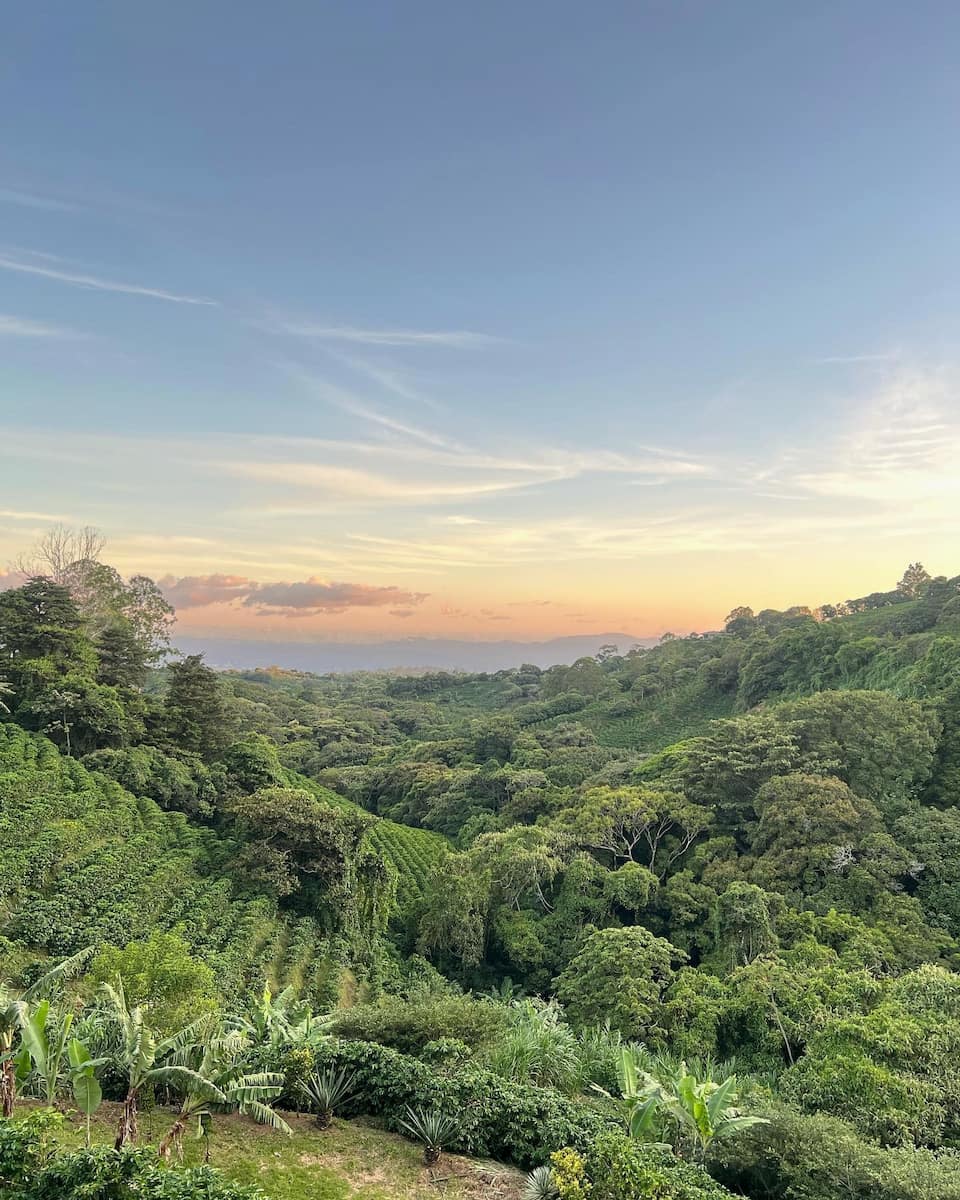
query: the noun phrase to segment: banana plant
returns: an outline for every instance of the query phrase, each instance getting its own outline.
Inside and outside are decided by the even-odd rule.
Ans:
[[[73,1014],[67,1012],[59,1021],[52,1011],[49,999],[42,999],[32,1009],[25,1000],[18,1003],[19,1023],[22,1046],[38,1079],[41,1095],[48,1105],[55,1104],[63,1071],[64,1058],[73,1022]],[[27,1059],[20,1056],[20,1073],[27,1065]]]
[[[641,1066],[641,1051],[632,1046],[621,1046],[617,1063],[617,1074],[624,1114],[630,1137],[668,1149],[668,1144],[664,1139],[665,1124],[663,1111],[664,1091],[659,1081]],[[595,1085],[593,1089],[609,1096],[607,1092]]]
[[[673,1065],[669,1061],[651,1060],[642,1050],[635,1047],[622,1047],[618,1064],[618,1079],[627,1127],[631,1137],[682,1152],[699,1161],[704,1158],[711,1143],[718,1138],[726,1138],[766,1121],[762,1118],[744,1114],[737,1106],[740,1099],[736,1075],[730,1075],[718,1082],[710,1078],[698,1079],[683,1062]],[[652,1062],[658,1074],[654,1075],[643,1067]]]
[[[0,986],[0,1110],[4,1119],[9,1119],[13,1114],[16,1100],[17,1086],[14,1046],[19,1028],[20,1014],[20,1000],[5,987]]]
[[[48,997],[67,979],[79,974],[93,953],[91,946],[63,960],[38,978],[31,987],[18,994],[5,985],[0,983],[0,1112],[4,1118],[12,1117],[15,1108],[18,1079],[18,1058],[21,1077],[28,1069],[28,1052],[21,1047],[20,1055],[14,1049],[24,1014],[33,1000]]]
[[[68,1056],[74,1099],[78,1108],[84,1115],[86,1120],[85,1139],[88,1148],[90,1144],[90,1126],[91,1118],[102,1102],[102,1091],[95,1073],[97,1068],[107,1062],[106,1058],[92,1059],[88,1050],[78,1039],[73,1038],[68,1045]]]
[[[737,1106],[740,1098],[737,1077],[732,1074],[719,1083],[708,1079],[698,1080],[682,1062],[677,1075],[669,1082],[663,1107],[676,1124],[681,1141],[691,1145],[694,1159],[702,1160],[714,1139],[731,1137],[748,1128],[767,1123],[765,1119],[743,1113]]]
[[[243,1068],[244,1054],[250,1044],[247,1036],[238,1029],[221,1030],[219,1024],[198,1029],[199,1038],[191,1046],[182,1042],[173,1060],[191,1069],[205,1084],[188,1086],[173,1126],[160,1143],[159,1151],[161,1158],[169,1158],[174,1151],[182,1158],[182,1141],[190,1121],[197,1120],[197,1137],[206,1137],[209,1155],[209,1138],[214,1111],[236,1111],[283,1133],[292,1134],[292,1129],[269,1104],[283,1092],[284,1076],[279,1072],[245,1072]]]
[[[165,1061],[184,1046],[193,1042],[197,1032],[205,1026],[207,1019],[202,1018],[163,1040],[146,1024],[144,1007],[128,1005],[121,980],[117,979],[116,987],[104,983],[101,991],[107,1009],[119,1027],[121,1042],[117,1064],[127,1076],[127,1089],[118,1123],[115,1144],[116,1149],[137,1142],[139,1102],[144,1089],[158,1083],[169,1083],[185,1092],[208,1089],[210,1083],[194,1070],[184,1065]]]

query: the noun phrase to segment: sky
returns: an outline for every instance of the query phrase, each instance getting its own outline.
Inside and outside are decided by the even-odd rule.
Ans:
[[[101,528],[111,563],[159,579],[178,609],[180,630],[256,639],[534,638],[615,630],[643,636],[717,628],[731,607],[829,603],[894,585],[908,561],[921,559],[933,574],[960,572],[960,155],[960,5],[946,2],[690,0],[354,3],[168,0],[161,5],[53,0],[9,9],[0,53],[0,375],[0,572],[55,522]]]

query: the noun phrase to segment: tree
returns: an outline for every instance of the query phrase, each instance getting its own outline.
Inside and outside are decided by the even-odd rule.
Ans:
[[[425,893],[424,907],[420,918],[417,945],[417,953],[437,957],[450,957],[465,967],[476,965],[482,960],[486,937],[486,928],[490,902],[490,877],[474,868],[464,855],[446,854],[437,864]]]
[[[515,826],[507,831],[480,834],[469,851],[469,858],[479,871],[487,873],[495,890],[495,901],[519,910],[522,902],[529,900],[547,912],[553,907],[543,891],[553,883],[569,858],[570,839],[559,832],[537,827]]]
[[[219,679],[216,672],[206,665],[200,653],[170,664],[167,668],[169,683],[164,705],[164,727],[169,740],[179,749],[196,752],[208,760],[216,756],[230,742],[229,725]]]
[[[17,563],[18,569],[28,576],[46,576],[58,584],[64,583],[70,567],[79,562],[96,561],[105,543],[105,539],[97,529],[87,526],[77,529],[58,523],[47,532],[27,555],[21,556]]]
[[[578,954],[573,958],[557,980],[557,993],[574,1024],[587,1025],[609,1021],[612,1027],[627,1037],[641,1038],[655,1034],[657,1026],[657,1011],[664,991],[672,981],[674,963],[682,961],[686,956],[664,939],[657,937],[641,926],[628,928],[611,928],[595,932],[589,936]]]
[[[909,564],[897,586],[897,591],[902,595],[910,599],[914,599],[920,596],[931,581],[931,577],[920,562],[915,562]]]
[[[588,790],[577,805],[561,814],[560,823],[580,845],[611,856],[615,865],[626,861],[638,863],[662,878],[676,860],[680,858],[709,826],[710,818],[707,810],[686,800],[682,795],[645,786],[602,786]]]
[[[725,631],[734,636],[747,636],[757,628],[757,620],[751,607],[743,606],[738,606],[729,613],[725,620]]]
[[[784,905],[780,896],[771,895],[755,885],[741,881],[735,881],[728,886],[718,899],[716,915],[716,936],[717,950],[729,969],[749,963],[760,955],[774,952],[778,946],[778,939],[774,928],[773,913]]]
[[[247,877],[283,897],[299,893],[305,906],[324,920],[331,932],[340,932],[349,926],[356,911],[358,854],[363,835],[370,822],[369,816],[356,809],[337,806],[300,789],[272,787],[233,799],[229,808],[244,845],[238,862]]]
[[[760,882],[781,891],[796,887],[808,892],[822,888],[827,872],[839,870],[855,853],[867,835],[881,828],[881,816],[873,804],[857,796],[839,779],[797,773],[772,779],[759,790],[754,804],[758,819],[753,836],[752,848],[758,859],[755,874]]]
[[[80,631],[82,620],[68,589],[48,579],[32,578],[21,587],[0,593],[0,652],[8,664],[8,672],[16,673],[25,661],[49,658],[62,670],[93,662],[90,644]]]

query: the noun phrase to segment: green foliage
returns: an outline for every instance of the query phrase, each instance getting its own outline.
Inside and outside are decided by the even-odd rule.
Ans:
[[[655,1031],[659,1003],[673,976],[674,964],[682,960],[684,955],[663,938],[657,937],[641,926],[629,928],[612,928],[592,933],[557,981],[557,992],[574,1024],[590,1025],[608,1020],[612,1026],[626,1036],[640,1038],[651,1035]]]
[[[681,1162],[668,1153],[613,1132],[600,1135],[584,1156],[568,1148],[552,1154],[551,1165],[560,1200],[682,1200],[722,1200],[731,1193],[711,1179],[702,1168]]]
[[[225,707],[218,675],[202,661],[202,655],[191,655],[167,666],[168,687],[165,699],[163,716],[165,731],[170,743],[178,749],[199,754],[203,759],[210,759],[225,748],[229,741],[230,725]]]
[[[259,1189],[231,1183],[210,1167],[170,1170],[159,1167],[154,1152],[131,1149],[111,1150],[99,1147],[54,1155],[35,1122],[30,1126],[10,1129],[5,1122],[0,1128],[0,1181],[8,1185],[18,1200],[180,1200],[265,1200]]]
[[[849,1124],[823,1126],[826,1141],[852,1138],[850,1195],[950,1195],[950,1161],[910,1149],[960,1146],[960,1015],[954,970],[960,962],[960,579],[931,579],[914,563],[897,589],[811,610],[734,610],[723,633],[676,638],[543,671],[529,666],[492,675],[316,676],[277,670],[216,674],[195,657],[152,672],[169,616],[156,589],[96,563],[93,549],[0,598],[3,718],[0,730],[0,949],[13,985],[0,996],[0,1072],[5,1106],[19,1079],[27,1090],[62,1100],[69,1074],[84,1108],[127,1076],[125,1121],[135,1118],[142,1088],[173,1088],[180,1109],[165,1149],[177,1148],[187,1122],[237,1107],[277,1124],[271,1104],[279,1089],[295,1104],[308,1077],[357,1080],[344,1111],[371,1113],[397,1129],[408,1107],[457,1117],[457,1146],[534,1166],[565,1145],[584,1154],[572,1194],[675,1196],[704,1183],[646,1146],[608,1147],[616,1179],[593,1158],[597,1135],[617,1124],[612,1102],[583,1098],[593,1084],[612,1092],[626,1050],[653,1080],[633,1089],[633,1131],[721,1167],[742,1143],[742,1174],[757,1197],[776,1178],[778,1200],[817,1194],[819,1175],[793,1168],[781,1113],[772,1128],[750,1129],[730,1078],[751,1071],[798,1110],[789,1145],[811,1155],[804,1122],[831,1113]],[[122,1003],[60,1009],[39,993],[17,1007],[47,958],[97,944],[91,982],[124,978]],[[215,1007],[232,1008],[252,989],[257,999],[202,1034],[178,1026]],[[772,1166],[746,1162],[766,1136],[785,1148]],[[828,1156],[818,1167],[842,1195],[842,1178]],[[478,1002],[458,988],[498,995]]]
[[[151,1023],[161,1032],[170,1032],[215,1009],[218,999],[216,980],[211,967],[193,958],[186,943],[178,935],[156,931],[143,941],[130,942],[124,947],[104,946],[91,962],[89,976],[95,984],[112,983],[119,979],[130,1004],[149,1007]]]
[[[419,1054],[430,1043],[443,1039],[454,1039],[474,1049],[492,1045],[501,1045],[509,1020],[507,1012],[500,1006],[463,995],[450,994],[446,995],[418,995],[413,1003],[403,998],[386,996],[374,1004],[358,1005],[335,1014],[333,1021],[333,1030],[342,1038],[376,1042],[407,1054]]]
[[[715,1145],[709,1163],[714,1176],[738,1193],[742,1192],[758,1200],[835,1200],[840,1196],[852,1200],[960,1200],[960,1159],[953,1153],[940,1155],[912,1148],[882,1150],[859,1139],[850,1125],[827,1115],[800,1115],[782,1107],[767,1113],[769,1124],[750,1131],[733,1141]]]
[[[459,1131],[449,1147],[468,1154],[493,1158],[527,1168],[541,1164],[551,1151],[567,1145],[584,1150],[602,1130],[616,1127],[616,1119],[583,1102],[570,1100],[547,1088],[537,1088],[509,1081],[478,1065],[458,1063],[445,1070],[374,1043],[331,1040],[318,1044],[314,1052],[316,1067],[348,1070],[356,1081],[356,1095],[344,1106],[344,1115],[362,1111],[382,1118],[390,1129],[398,1129],[409,1107],[457,1115]],[[263,1063],[282,1071],[285,1059],[282,1051],[272,1051]]]

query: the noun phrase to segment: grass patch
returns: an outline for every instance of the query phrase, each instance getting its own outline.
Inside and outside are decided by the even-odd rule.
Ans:
[[[318,1131],[311,1117],[284,1113],[294,1132],[288,1137],[233,1114],[214,1116],[209,1163],[235,1181],[260,1187],[271,1200],[421,1200],[447,1195],[467,1200],[496,1197],[500,1200],[518,1200],[523,1176],[506,1166],[445,1154],[437,1168],[424,1167],[420,1146],[365,1121],[336,1119],[330,1130]],[[140,1145],[156,1145],[175,1119],[173,1110],[157,1107],[140,1113]],[[92,1120],[92,1142],[111,1146],[120,1105],[105,1103]],[[84,1120],[78,1112],[66,1112],[61,1141],[70,1148],[84,1145]],[[184,1142],[184,1166],[196,1165],[204,1161],[205,1141],[188,1136]]]

